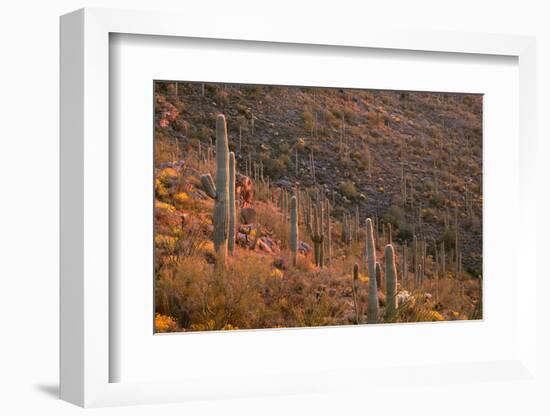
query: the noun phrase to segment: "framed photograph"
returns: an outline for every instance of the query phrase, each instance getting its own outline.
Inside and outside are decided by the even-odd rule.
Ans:
[[[530,180],[534,167],[534,39],[522,37],[474,34],[377,32],[326,34],[293,30],[282,33],[274,27],[235,36],[227,23],[208,29],[192,22],[183,28],[177,15],[86,9],[61,17],[61,398],[84,407],[270,395],[363,390],[376,391],[396,379],[404,390],[421,380],[427,383],[461,380],[468,383],[535,380],[536,331],[534,290],[537,277],[530,247],[537,219],[527,211],[534,191]]]
[[[365,90],[337,88],[154,81],[155,243],[155,333],[421,322],[482,319],[482,120],[483,98],[482,94]]]

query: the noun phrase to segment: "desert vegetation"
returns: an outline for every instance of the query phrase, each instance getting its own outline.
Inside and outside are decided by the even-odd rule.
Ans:
[[[166,82],[155,82],[155,332],[168,332],[482,319],[482,97],[478,95]]]

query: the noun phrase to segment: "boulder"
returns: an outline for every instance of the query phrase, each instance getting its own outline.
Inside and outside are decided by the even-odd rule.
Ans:
[[[236,236],[236,243],[243,247],[246,247],[248,244],[248,237],[246,234],[238,232]]]
[[[311,246],[307,244],[307,243],[303,241],[299,241],[298,247],[298,251],[305,255],[309,253],[311,250]]]
[[[257,244],[260,250],[264,251],[267,253],[272,253],[272,249],[269,246],[264,240],[263,238],[262,238],[258,240]]]
[[[257,214],[255,209],[253,208],[242,208],[240,211],[240,219],[242,224],[252,224],[256,222],[256,220]]]

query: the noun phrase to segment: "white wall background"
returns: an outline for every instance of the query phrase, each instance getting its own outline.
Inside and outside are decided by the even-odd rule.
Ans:
[[[368,26],[388,22],[402,26],[479,32],[536,35],[538,44],[538,82],[539,186],[540,190],[538,247],[541,270],[549,246],[542,240],[548,238],[548,157],[550,131],[547,120],[550,109],[550,28],[545,1],[464,0],[451,2],[419,0],[369,1],[316,1],[311,3],[279,0],[263,4],[258,1],[196,1],[192,3],[179,0],[90,0],[86,2],[63,0],[20,0],[3,3],[0,12],[0,173],[2,192],[0,207],[0,306],[2,329],[0,348],[0,414],[76,414],[83,410],[57,400],[58,372],[58,97],[59,78],[58,16],[81,7],[106,7],[184,11],[192,19],[203,19],[207,25],[209,13],[220,13],[244,28],[249,20],[267,19],[280,22],[281,30],[287,25],[322,25],[336,32],[340,25]],[[533,400],[544,393],[502,383],[478,393],[467,385],[456,384],[456,401],[451,403],[438,400],[439,385],[428,389],[415,389],[394,398],[390,389],[385,397],[353,396],[343,393],[328,395],[206,402],[171,405],[93,410],[100,414],[224,414],[340,414],[361,413],[410,414],[412,409],[427,414],[549,414],[550,404]],[[539,359],[549,375],[548,359],[542,352],[550,352],[548,331],[539,335],[544,342]],[[539,319],[548,321],[549,308],[539,301]],[[548,283],[543,281],[538,293],[550,293]]]

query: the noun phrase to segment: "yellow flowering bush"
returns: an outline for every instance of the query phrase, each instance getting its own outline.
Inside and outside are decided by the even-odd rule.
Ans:
[[[162,182],[157,178],[156,180],[155,178],[155,192],[157,196],[157,197],[162,198],[169,196],[169,192],[168,191]]]
[[[429,319],[429,321],[441,321],[445,320],[442,314],[438,312],[433,310],[429,310],[431,311],[427,312],[427,316]]]
[[[367,275],[360,273],[358,277],[358,280],[363,283],[368,283],[369,281],[369,277]]]
[[[274,268],[270,274],[270,276],[271,278],[280,279],[283,277],[283,272],[280,270],[276,268],[275,269]]]
[[[209,240],[207,241],[205,241],[202,245],[202,249],[204,253],[208,253],[213,254],[215,253],[213,241]]]
[[[178,178],[178,172],[173,168],[170,167],[162,169],[157,175],[157,177],[164,185],[169,185]]]
[[[184,192],[180,192],[175,195],[174,198],[175,201],[183,204],[184,203],[188,201],[189,201],[190,198],[188,194]]]
[[[161,247],[165,249],[171,250],[175,249],[176,244],[177,240],[175,237],[166,235],[156,235],[155,238],[155,245],[160,248]]]
[[[176,210],[176,208],[172,205],[168,203],[162,202],[157,200],[156,202],[155,200],[155,209],[158,210],[166,210],[171,212],[175,212]]]
[[[196,209],[198,205],[197,203],[198,201],[189,196],[189,194],[185,192],[179,192],[174,195],[173,199],[176,205],[177,206],[181,209]]]
[[[160,333],[177,331],[178,327],[175,319],[169,316],[163,315],[156,313],[155,316],[155,332]]]
[[[215,328],[215,321],[213,320],[208,320],[208,321],[204,323],[200,323],[192,324],[189,328],[193,331],[199,331],[214,330]]]

